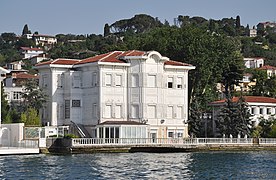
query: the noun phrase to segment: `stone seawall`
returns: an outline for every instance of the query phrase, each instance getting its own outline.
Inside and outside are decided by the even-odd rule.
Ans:
[[[112,144],[90,145],[80,145],[76,147],[72,147],[71,139],[54,138],[56,139],[49,139],[47,142],[47,149],[41,149],[41,153],[53,153],[66,154],[89,153],[115,153],[140,152],[159,153],[163,153],[186,152],[191,152],[214,151],[263,151],[267,150],[272,151],[276,151],[276,144],[201,144],[197,145],[173,144],[146,144],[136,145],[134,144],[130,145]]]

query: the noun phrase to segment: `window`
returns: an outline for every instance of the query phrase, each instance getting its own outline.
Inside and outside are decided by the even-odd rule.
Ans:
[[[65,119],[71,118],[70,117],[70,100],[65,100]]]
[[[76,88],[80,88],[81,84],[81,80],[79,75],[74,75],[73,78],[73,87]]]
[[[147,109],[148,118],[156,118],[156,106],[154,105],[149,105]]]
[[[133,74],[131,77],[131,87],[138,87],[139,85],[139,78],[138,74]]]
[[[92,78],[92,87],[97,86],[98,83],[97,78],[97,73],[93,73]]]
[[[20,100],[22,96],[21,92],[13,92],[13,100]]]
[[[178,89],[182,89],[182,77],[177,77],[177,87]]]
[[[106,105],[105,108],[104,114],[104,118],[111,118],[112,108],[112,106],[110,105]]]
[[[115,127],[115,138],[119,138],[119,136],[120,132],[119,127]]]
[[[112,84],[112,75],[110,74],[106,74],[105,77],[105,86],[111,86]]]
[[[48,82],[48,78],[47,75],[43,75],[42,78],[42,85],[45,89],[47,87],[47,83],[48,83],[47,80]]]
[[[255,108],[253,106],[251,109],[251,113],[252,115],[255,114]]]
[[[105,138],[110,138],[109,133],[109,127],[105,127]]]
[[[148,75],[148,77],[147,81],[148,87],[156,87],[156,75]]]
[[[122,106],[120,105],[116,105],[115,108],[115,118],[121,118],[122,116]]]
[[[174,133],[172,132],[168,132],[168,137],[171,137],[172,138]]]
[[[72,107],[81,107],[81,101],[79,100],[72,100]]]
[[[267,108],[267,114],[271,114],[272,113],[272,109],[271,108]]]
[[[58,88],[62,88],[63,86],[64,76],[62,74],[58,74],[57,77],[57,86]]]
[[[173,106],[168,106],[167,111],[167,118],[173,118]]]
[[[183,133],[182,132],[178,132],[177,135],[178,138],[182,138],[183,137]]]
[[[170,77],[169,76],[168,81],[167,87],[169,88],[173,88],[173,79],[174,78]]]
[[[260,114],[263,114],[263,108],[260,108]]]
[[[131,108],[131,117],[134,118],[138,118],[139,116],[139,106],[137,105],[132,105]]]
[[[115,86],[117,87],[121,87],[122,85],[122,75],[116,75],[115,78]]]
[[[176,111],[177,110],[176,114],[176,118],[181,119],[182,118],[183,110],[182,106],[177,106],[177,107]]]

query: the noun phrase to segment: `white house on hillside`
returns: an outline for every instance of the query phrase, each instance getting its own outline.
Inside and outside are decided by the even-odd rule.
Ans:
[[[21,47],[21,53],[23,54],[23,58],[26,59],[36,56],[40,54],[44,53],[44,50],[40,48],[26,47]]]
[[[244,61],[246,68],[259,68],[263,66],[264,64],[264,60],[263,58],[259,58],[255,57],[257,58],[244,58]]]
[[[260,118],[264,118],[267,119],[272,116],[275,116],[276,114],[276,99],[274,98],[258,96],[244,96],[245,101],[248,103],[248,107],[251,114],[251,119],[255,126],[256,126],[259,124]],[[210,104],[213,108],[212,123],[213,134],[215,134],[216,130],[216,121],[220,110],[225,102],[225,99],[217,101],[215,101]],[[232,101],[235,102],[239,101],[238,100],[238,97],[233,97]]]
[[[70,125],[72,122],[84,125],[92,137],[118,138],[119,137],[149,137],[153,138],[184,137],[188,137],[188,71],[195,68],[194,66],[180,62],[172,61],[155,51],[146,52],[133,50],[134,51],[115,51],[81,60],[62,59],[58,59],[37,64],[35,68],[39,70],[40,83],[40,87],[46,90],[49,96],[49,101],[42,114],[42,118],[43,124],[60,125]]]
[[[33,34],[33,38],[35,42],[36,45],[47,46],[52,46],[57,43],[57,38],[54,36],[47,35],[37,34]]]

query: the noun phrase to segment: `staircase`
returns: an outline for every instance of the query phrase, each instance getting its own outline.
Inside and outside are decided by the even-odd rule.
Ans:
[[[75,122],[71,121],[72,124],[70,126],[70,130],[71,132],[69,133],[75,134],[81,137],[82,138],[89,138],[91,137],[88,132],[85,128],[84,125],[80,124],[76,124]]]

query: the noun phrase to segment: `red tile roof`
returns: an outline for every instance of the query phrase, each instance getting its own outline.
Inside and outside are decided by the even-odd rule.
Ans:
[[[19,74],[15,74],[15,78],[20,79],[38,79],[39,77],[38,76],[25,73],[17,73]]]
[[[129,56],[142,56],[146,54],[144,51],[132,50],[128,50],[130,51],[126,51],[121,54],[120,57]]]
[[[89,63],[98,62],[102,62],[121,63],[126,63],[125,60],[121,59],[124,57],[131,56],[141,56],[146,55],[147,52],[134,50],[130,50],[132,51],[117,51],[109,52],[104,54],[98,55],[81,60],[74,60],[58,59],[51,61],[43,62],[36,65],[37,66],[49,64],[57,64],[72,65],[76,65]],[[188,64],[176,61],[175,61],[170,60],[165,62],[165,65],[182,66],[190,66],[192,65]]]
[[[37,48],[23,47],[21,47],[22,50],[26,50],[35,51],[43,51],[43,49]]]
[[[168,61],[167,61],[163,64],[167,65],[180,66],[192,66],[190,64],[184,63],[177,61],[170,60]]]
[[[81,60],[71,59],[64,59],[58,58],[60,59],[57,59],[49,61],[39,63],[34,66],[39,66],[51,64],[55,64],[66,65],[73,65],[79,62]]]
[[[276,67],[267,65],[261,67],[258,69],[267,70],[276,70]]]
[[[251,102],[254,103],[276,103],[276,99],[274,98],[267,97],[257,96],[244,96],[245,101],[249,103]],[[227,100],[225,99],[221,100],[219,100],[217,101],[211,102],[211,104],[220,104],[225,102]],[[239,98],[240,97],[233,97],[232,100],[233,102],[237,102]]]

